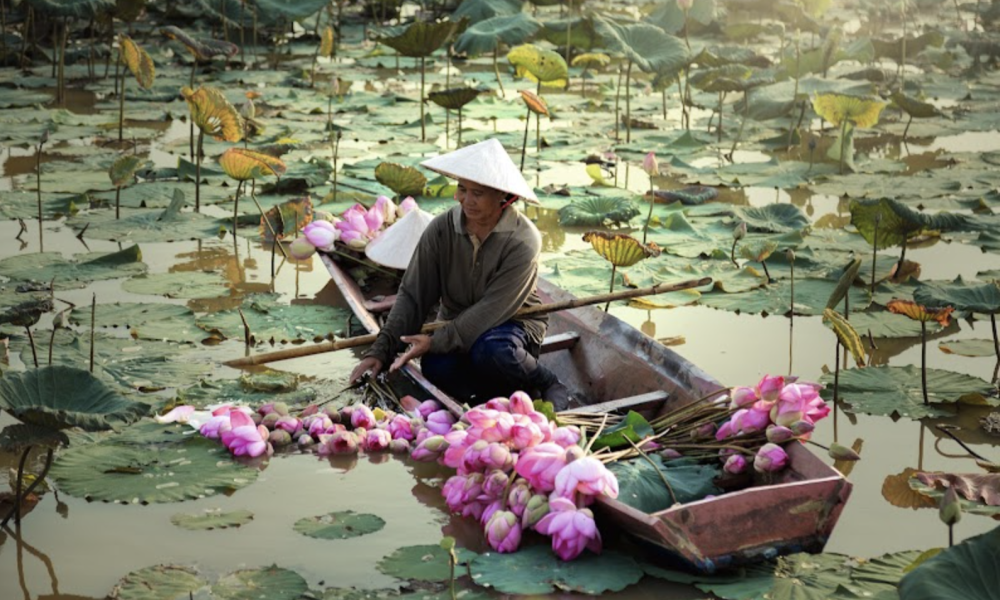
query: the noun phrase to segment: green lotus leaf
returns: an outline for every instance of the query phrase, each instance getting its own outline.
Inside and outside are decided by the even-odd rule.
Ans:
[[[299,22],[314,15],[328,5],[328,0],[296,0],[292,2],[285,0],[253,0],[258,20],[265,24],[274,24],[293,21]]]
[[[689,53],[683,41],[652,24],[641,23],[622,25],[608,19],[595,15],[593,19],[594,28],[604,41],[605,45],[612,51],[624,55],[626,59],[646,73],[673,72],[688,61]]]
[[[992,387],[988,382],[976,377],[951,371],[930,368],[926,369],[927,393],[931,403],[927,406],[923,402],[920,368],[912,365],[900,367],[872,367],[842,371],[839,376],[839,397],[851,406],[851,412],[915,419],[944,416],[951,414],[935,404],[957,402],[967,398],[976,403],[987,402],[985,395],[991,393]],[[823,374],[821,382],[832,384],[833,374]],[[823,390],[824,397],[831,393],[827,390]],[[991,405],[996,405],[996,400],[988,400]]]
[[[587,52],[601,46],[602,42],[601,38],[594,29],[593,21],[589,16],[547,19],[542,23],[542,27],[535,36],[559,47],[565,47],[568,36],[570,46],[580,51]]]
[[[460,88],[454,88],[428,93],[427,98],[444,109],[458,110],[476,98],[481,92],[478,88],[462,87]],[[385,164],[394,164],[392,163],[382,163]]]
[[[89,431],[112,429],[134,421],[149,413],[151,408],[148,404],[125,399],[86,370],[56,365],[31,370],[21,373],[7,373],[0,381],[0,407],[6,410],[19,420],[27,423],[55,429],[77,427]]]
[[[663,483],[664,477],[669,482],[678,503],[685,503],[702,499],[707,495],[720,493],[713,480],[721,475],[721,464],[703,464],[691,463],[681,460],[665,461],[658,455],[652,454],[648,457],[655,465],[655,469],[650,462],[642,458],[615,461],[609,465],[609,469],[619,481],[619,501],[640,511],[647,513],[652,513],[667,509],[674,504],[673,497]]]
[[[33,299],[8,308],[0,315],[0,324],[7,323],[21,327],[29,327],[35,325],[43,314],[52,312],[54,308],[53,300],[49,298],[43,299]]]
[[[744,293],[721,293],[717,291],[703,294],[699,300],[699,304],[742,314],[789,314],[791,297],[790,281],[781,279],[764,287],[758,287]],[[835,286],[835,282],[823,279],[797,277],[795,283],[795,315],[821,315],[826,306],[827,301]],[[863,311],[871,302],[867,290],[855,287],[850,290],[850,306],[852,311]],[[857,330],[864,333],[862,329]]]
[[[548,546],[534,545],[509,554],[489,553],[477,556],[470,565],[473,580],[478,585],[492,588],[503,594],[533,595],[554,593],[558,590],[572,591],[592,595],[599,595],[609,592],[619,591],[639,581],[644,573],[634,559],[616,551],[606,550],[599,555],[586,553],[571,561],[562,561],[556,557]]]
[[[839,279],[836,287],[827,302],[826,307],[830,309],[836,309],[847,295],[858,276],[862,262],[860,259],[855,258],[845,267]]]
[[[719,192],[717,188],[713,187],[696,185],[672,190],[656,190],[654,194],[658,201],[671,202],[680,202],[685,205],[699,205],[714,199],[718,197]]]
[[[852,326],[864,337],[868,337],[869,333],[875,338],[919,338],[921,334],[920,323],[902,315],[893,314],[885,311],[852,313],[849,319]],[[933,321],[926,324],[928,335],[941,332],[944,328],[938,323]]]
[[[777,241],[768,239],[752,239],[738,245],[740,255],[744,258],[756,262],[762,262],[767,260],[778,247]]]
[[[241,140],[243,135],[242,117],[232,104],[227,100],[222,92],[212,87],[200,87],[195,91],[185,85],[180,92],[187,102],[192,119],[197,127],[204,133],[220,141],[237,142]]]
[[[350,509],[318,516],[299,519],[294,525],[294,530],[306,536],[321,539],[346,539],[360,536],[376,532],[384,528],[385,522],[382,518],[372,514],[356,513]]]
[[[655,433],[647,420],[637,412],[629,411],[624,419],[612,426],[606,428],[591,444],[594,451],[604,448],[619,448],[623,446],[628,447],[630,442],[638,442],[647,437],[651,436]]]
[[[988,532],[965,540],[961,543],[945,550],[933,558],[925,562],[902,578],[899,585],[899,600],[989,600],[995,597],[996,590],[1000,588],[1000,569],[995,568],[1000,557],[1000,527]]]
[[[215,57],[231,58],[239,51],[239,47],[227,41],[208,38],[202,38],[196,39],[180,28],[172,25],[160,27],[160,33],[169,39],[180,41],[197,61],[209,61]],[[213,12],[213,7],[203,6]]]
[[[633,218],[639,215],[641,211],[631,199],[623,197],[594,196],[574,201],[559,210],[559,222],[561,226],[576,227],[580,226],[597,227],[613,224],[617,226],[627,223]]]
[[[186,299],[201,299],[216,298],[229,295],[230,291],[230,284],[222,274],[217,272],[189,271],[151,274],[132,278],[124,282],[122,286],[124,290],[134,294],[159,295],[171,298]]]
[[[192,567],[172,565],[156,565],[131,572],[120,580],[114,587],[108,597],[112,600],[174,600],[188,595],[205,586],[207,582],[200,578]]]
[[[452,14],[452,19],[468,18],[471,23],[476,24],[498,17],[518,16],[523,14],[523,0],[464,0]]]
[[[943,45],[946,39],[940,31],[933,30],[918,36],[901,36],[891,40],[887,40],[875,38],[871,39],[875,54],[873,58],[889,58],[902,64],[904,53],[908,57],[913,57],[930,47]],[[986,40],[968,40],[970,45],[977,43],[981,44]],[[993,42],[985,42],[989,45]],[[970,55],[975,52],[971,50]]]
[[[543,49],[531,44],[523,44],[510,50],[507,55],[509,62],[515,67],[516,75],[552,87],[565,87],[568,82],[568,67],[564,58],[553,50]]]
[[[800,231],[810,226],[810,220],[800,208],[792,204],[771,204],[760,207],[751,207],[735,206],[732,210],[735,217],[747,223],[748,229],[752,231],[757,231],[781,233],[795,231]]]
[[[231,573],[223,577],[212,586],[212,595],[222,600],[297,600],[308,589],[308,585],[304,578],[296,572],[274,566],[262,568],[242,570]]]
[[[60,491],[89,500],[123,503],[168,503],[201,498],[219,493],[229,494],[254,482],[260,471],[240,464],[230,458],[228,450],[217,442],[197,436],[190,436],[179,442],[140,445],[115,443],[114,438],[76,448],[72,446],[58,457],[51,469],[51,475],[56,481]]]
[[[870,128],[877,124],[880,113],[887,103],[871,98],[863,98],[847,94],[818,94],[813,97],[812,102],[813,107],[817,114],[828,121],[833,125],[839,127],[846,122],[858,128]]]
[[[912,118],[921,118],[940,117],[944,115],[936,106],[908,96],[899,91],[894,91],[891,96],[894,104]]]
[[[448,551],[436,545],[418,545],[399,548],[391,554],[382,558],[375,567],[381,572],[403,580],[412,580],[428,582],[441,582],[448,581],[450,577],[449,556]],[[463,548],[455,548],[459,564],[469,563],[477,554]]]
[[[717,5],[716,0],[699,0],[692,3],[686,14],[675,2],[664,2],[657,5],[655,10],[648,16],[649,22],[659,27],[668,33],[675,34],[683,30],[688,20],[704,25],[708,25],[716,19]],[[726,24],[724,30],[728,31],[734,24],[730,22]]]
[[[147,267],[142,261],[141,251],[136,244],[120,251],[108,253],[92,253],[80,255],[74,260],[67,259],[60,253],[46,253],[20,254],[0,260],[0,274],[15,280],[54,282],[55,290],[79,287],[91,282],[125,277],[144,273]]]
[[[171,521],[174,525],[183,529],[194,531],[233,528],[237,528],[248,523],[253,520],[253,512],[244,509],[224,512],[220,509],[210,509],[201,513],[193,514],[178,513],[171,516]]]
[[[887,198],[868,200],[850,200],[851,223],[871,246],[877,243],[878,250],[901,245],[924,229],[920,215],[899,201]]]
[[[27,4],[37,13],[55,18],[76,18],[85,21],[91,20],[100,15],[107,13],[115,8],[115,0],[26,0]]]
[[[690,84],[700,90],[711,93],[730,93],[743,91],[746,87],[746,82],[754,72],[746,65],[730,64],[717,68],[697,71],[690,77]]]
[[[238,181],[245,181],[257,179],[263,179],[273,174],[279,178],[286,173],[287,166],[281,159],[267,154],[238,147],[233,147],[225,151],[219,158],[219,163],[225,173],[230,177]]]
[[[644,244],[631,236],[623,233],[610,233],[602,231],[588,231],[583,236],[583,241],[589,242],[597,253],[616,267],[630,267],[643,260],[660,256],[660,251],[655,244]]]
[[[476,22],[457,37],[453,50],[457,53],[463,53],[469,56],[474,56],[495,51],[499,43],[510,45],[520,44],[524,42],[537,32],[541,24],[527,13],[523,13],[519,11],[513,14],[499,15]],[[460,17],[459,12],[473,2],[467,1],[463,2],[453,15],[456,19]]]
[[[117,303],[113,304],[98,304],[94,312],[94,327],[121,327],[130,329],[133,336],[140,339],[165,340],[194,343],[202,340],[206,337],[205,333],[196,327],[193,310],[185,306],[159,303]],[[78,325],[89,326],[91,322],[91,307],[77,307],[72,310],[69,317],[71,323]]]
[[[952,306],[958,311],[994,315],[1000,312],[1000,284],[995,282],[983,283],[967,283],[959,277],[951,282],[923,282],[914,292],[914,299],[917,303],[930,307]]]
[[[389,37],[380,37],[379,41],[396,50],[399,54],[409,57],[428,57],[450,39],[462,25],[461,22],[445,21],[434,22],[416,21],[407,27],[400,35]]]
[[[938,345],[940,350],[948,354],[954,354],[959,356],[972,357],[984,357],[996,355],[995,342],[991,339],[965,339],[952,341],[942,342]]]
[[[15,423],[0,430],[0,450],[14,454],[18,454],[30,446],[35,446],[55,448],[69,444],[69,440],[64,432],[48,427],[27,423]]]
[[[330,380],[322,380],[301,384],[295,375],[266,370],[260,373],[244,373],[239,379],[202,381],[195,385],[178,390],[177,399],[178,403],[191,404],[200,408],[213,404],[244,402],[253,405],[280,401],[292,406],[302,406],[337,395],[343,387],[343,383]],[[279,379],[274,373],[286,376]]]
[[[140,157],[130,154],[118,156],[112,165],[109,171],[109,177],[112,183],[116,187],[122,187],[129,183],[133,178],[135,174],[143,165],[145,161]]]
[[[168,207],[162,211],[126,209],[121,211],[121,218],[116,219],[114,211],[94,211],[67,219],[67,225],[77,230],[84,231],[87,238],[117,241],[140,239],[144,242],[159,242],[208,238],[218,233],[219,225],[212,217],[199,213],[181,211],[186,202],[183,192],[179,189],[174,188],[172,201]]]
[[[395,163],[383,162],[378,165],[375,170],[375,177],[377,181],[394,191],[399,197],[422,195],[427,182],[426,177],[417,169]]]
[[[279,299],[278,295],[264,294],[253,294],[245,297],[242,306],[243,318],[236,309],[216,312],[197,319],[198,326],[207,331],[217,331],[226,337],[240,339],[244,337],[244,317],[249,325],[253,343],[298,342],[305,340],[317,341],[333,335],[337,327],[347,319],[347,309],[318,304],[310,305],[290,305]]]

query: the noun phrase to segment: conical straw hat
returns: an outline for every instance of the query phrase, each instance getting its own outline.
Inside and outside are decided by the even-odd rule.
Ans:
[[[498,140],[492,138],[424,161],[420,165],[441,174],[456,179],[464,179],[517,196],[529,202],[538,204],[538,200],[533,191]]]
[[[420,237],[433,218],[431,214],[418,208],[410,211],[383,232],[366,246],[365,253],[367,257],[378,264],[397,269],[406,269],[415,250]]]

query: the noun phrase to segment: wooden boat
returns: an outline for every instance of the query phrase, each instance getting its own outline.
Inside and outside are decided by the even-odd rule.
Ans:
[[[798,551],[819,552],[824,547],[850,494],[853,485],[798,442],[786,445],[790,461],[776,481],[648,514],[611,498],[598,499],[598,518],[621,529],[666,562],[706,573]],[[551,314],[541,358],[587,405],[573,412],[610,412],[632,410],[651,418],[697,400],[724,386],[679,355],[610,314],[591,306]],[[320,254],[333,280],[360,321],[373,333],[380,328],[371,308],[386,309],[392,303],[368,301],[355,281],[329,256]],[[462,406],[425,380],[415,365],[405,367],[405,374],[458,416],[463,412]],[[538,287],[544,303],[571,299],[572,295],[541,279]]]

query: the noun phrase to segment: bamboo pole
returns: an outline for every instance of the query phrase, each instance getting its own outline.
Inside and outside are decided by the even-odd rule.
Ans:
[[[672,284],[660,284],[650,287],[573,299],[525,308],[517,312],[514,316],[521,317],[545,314],[618,300],[678,291],[708,285],[713,281],[710,277],[688,280]],[[369,345],[376,340],[378,334],[368,334],[349,338],[306,346],[291,348],[234,359],[223,363],[231,367],[241,367],[255,365]],[[421,332],[428,333],[447,325],[447,321],[435,321],[424,325]]]

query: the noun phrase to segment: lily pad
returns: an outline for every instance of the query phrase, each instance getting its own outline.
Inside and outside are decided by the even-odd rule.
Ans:
[[[230,284],[220,272],[187,271],[155,274],[132,278],[121,284],[124,290],[135,294],[162,295],[170,298],[187,299],[204,299],[221,297],[229,294]]]
[[[385,520],[373,514],[357,513],[351,510],[346,510],[318,516],[299,519],[294,525],[294,530],[306,536],[321,539],[346,539],[360,536],[379,531],[385,526]]]
[[[158,303],[116,303],[112,304],[98,304],[94,313],[94,327],[119,327],[130,328],[135,336],[144,339],[168,339],[174,341],[186,341],[191,342],[203,339],[206,335],[195,327],[193,312],[187,306]],[[71,323],[89,327],[91,323],[91,307],[77,307],[72,310],[69,317]],[[190,334],[197,332],[196,338]]]
[[[173,600],[179,597],[183,597],[205,586],[207,582],[199,577],[192,567],[172,565],[156,565],[131,572],[115,585],[108,597],[114,600]]]
[[[177,502],[190,499],[199,499],[219,493],[229,494],[254,482],[260,472],[256,468],[246,467],[232,460],[226,448],[218,443],[198,436],[192,436],[179,443],[136,445],[120,444],[111,439],[77,448],[72,447],[61,454],[52,466],[51,475],[57,482],[60,491],[89,500],[134,504]]]
[[[140,239],[146,242],[165,242],[181,240],[202,239],[214,236],[219,230],[219,224],[215,219],[200,213],[181,211],[186,202],[183,192],[174,187],[172,203],[163,211],[139,209],[122,209],[120,218],[115,218],[114,211],[93,211],[67,219],[67,225],[77,230],[84,231],[87,238],[115,241]]]
[[[867,337],[869,333],[876,338],[894,338],[921,337],[921,330],[920,323],[902,315],[890,313],[886,311],[872,311],[870,312],[852,312],[849,318],[850,323],[862,336]],[[943,327],[937,322],[930,322],[926,325],[928,335],[941,331]]]
[[[702,295],[698,303],[714,308],[748,314],[788,314],[791,309],[791,288],[789,280],[780,280],[763,287],[759,287],[747,292],[736,294],[714,292]],[[831,294],[836,287],[836,281],[815,278],[801,279],[796,278],[795,285],[794,313],[801,315],[821,315]],[[869,304],[870,300],[866,290],[854,287],[849,291],[851,311],[862,310]]]
[[[123,250],[110,253],[91,253],[77,256],[75,260],[66,259],[61,253],[46,253],[20,254],[0,260],[0,274],[18,280],[48,282],[55,281],[55,289],[63,289],[81,287],[85,284],[96,281],[126,277],[145,273],[147,266],[142,261],[141,252],[137,244]]]
[[[1000,516],[1000,474],[995,473],[981,474],[968,474],[917,472],[909,479],[909,486],[915,491],[932,499],[934,505],[938,505],[947,488],[955,488],[963,512],[995,517]]]
[[[559,210],[559,221],[561,226],[603,226],[611,224],[618,225],[626,224],[633,218],[639,215],[641,211],[630,199],[621,197],[594,196],[574,201]]]
[[[733,213],[736,218],[747,223],[748,230],[781,233],[793,231],[800,231],[810,226],[810,220],[800,208],[792,204],[771,204],[761,207],[733,207]]]
[[[923,282],[914,292],[914,299],[917,303],[930,307],[941,307],[952,306],[958,311],[985,314],[995,314],[1000,313],[1000,285],[994,282],[984,283],[965,283],[960,276],[952,282]]]
[[[938,348],[945,353],[968,357],[991,357],[996,355],[995,342],[991,339],[965,339],[961,340],[949,341],[939,343]]]
[[[548,547],[535,545],[510,554],[488,553],[476,557],[469,567],[474,582],[479,585],[492,588],[503,594],[550,594],[559,590],[594,595],[620,591],[640,580],[644,573],[635,560],[628,556],[615,551],[605,551],[598,555],[587,553],[572,561],[560,561]]]
[[[448,552],[439,545],[417,545],[400,548],[391,554],[381,559],[376,566],[378,570],[385,574],[405,580],[412,580],[428,582],[437,582],[448,581],[450,576],[449,557]],[[460,565],[472,561],[477,554],[463,548],[454,548]]]
[[[112,429],[134,421],[149,413],[151,407],[145,403],[127,400],[108,387],[86,370],[62,366],[50,366],[19,373],[7,373],[0,381],[0,406],[19,420],[27,423],[54,429],[77,427],[90,431]]]
[[[899,584],[899,595],[901,600],[992,600],[1000,586],[1000,569],[996,568],[1000,555],[1000,528],[995,528],[987,533],[967,539],[961,543],[944,551],[922,564],[904,577]]]
[[[316,341],[332,336],[338,324],[345,323],[348,316],[346,309],[317,304],[311,305],[290,305],[280,299],[277,295],[267,294],[254,294],[244,299],[242,311],[250,328],[253,343],[295,342],[307,340]],[[244,335],[244,326],[238,310],[228,310],[214,313],[198,319],[198,326],[208,331],[218,330],[226,337],[241,339]]]
[[[213,596],[225,600],[295,600],[308,590],[308,584],[302,576],[293,571],[273,566],[259,569],[250,569],[237,571],[224,576],[211,587]]]
[[[250,522],[253,518],[253,513],[246,509],[224,512],[219,509],[212,509],[196,514],[187,514],[179,513],[171,516],[171,521],[174,525],[183,529],[195,531],[218,529],[224,529],[232,527],[239,527]]]
[[[375,168],[375,177],[378,182],[394,191],[400,197],[422,195],[427,179],[421,172],[414,168],[384,161]]]
[[[992,386],[982,379],[968,375],[940,369],[927,368],[927,392],[931,402],[928,406],[923,403],[920,368],[912,365],[901,367],[872,367],[842,371],[839,377],[839,396],[850,405],[852,412],[917,419],[930,416],[945,416],[951,413],[939,407],[939,403],[952,403],[966,399],[979,403],[986,401],[984,395],[991,392]],[[822,382],[832,384],[833,374],[826,374],[821,377]],[[823,391],[824,396],[829,396],[831,387]]]
[[[261,373],[244,373],[239,379],[202,381],[195,385],[178,390],[177,399],[179,403],[190,404],[200,408],[215,404],[244,402],[253,405],[280,401],[292,406],[301,406],[337,395],[343,387],[343,382],[338,383],[330,380],[323,380],[300,386],[297,379],[292,386],[284,382],[280,387],[272,384],[274,380],[267,372]]]

